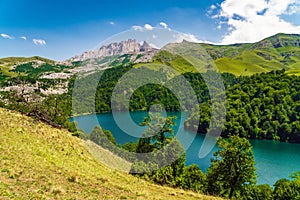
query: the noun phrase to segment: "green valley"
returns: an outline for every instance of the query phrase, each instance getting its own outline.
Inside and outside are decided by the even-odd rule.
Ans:
[[[9,57],[0,59],[0,147],[1,151],[0,196],[9,199],[200,199],[218,199],[204,194],[233,199],[282,199],[286,197],[298,199],[300,178],[296,172],[291,179],[279,179],[272,189],[269,185],[256,185],[255,163],[251,145],[248,139],[259,140],[270,140],[289,143],[300,143],[300,35],[292,34],[278,34],[252,44],[218,45],[186,42],[170,43],[159,50],[150,46],[147,42],[141,43],[131,39],[117,43],[113,43],[96,50],[86,52],[62,62],[58,62],[36,56],[28,58]],[[188,112],[183,127],[186,131],[194,131],[196,136],[207,134],[213,117],[218,120],[221,115],[212,116],[212,110],[217,108],[225,114],[226,121],[223,125],[220,120],[213,124],[213,130],[222,130],[221,136],[218,140],[218,148],[207,172],[203,172],[197,165],[186,166],[185,154],[179,154],[183,148],[173,135],[174,117],[166,117],[166,124],[158,126],[157,122],[165,122],[163,117],[150,114],[139,125],[147,127],[143,134],[148,137],[138,139],[136,143],[117,144],[113,133],[98,126],[94,127],[90,133],[85,133],[78,124],[70,119],[75,116],[112,112],[113,107],[115,112],[149,111],[158,105],[162,106],[167,112]],[[164,162],[162,166],[149,158],[126,157],[131,152],[144,154],[150,152]],[[126,172],[122,172],[103,166],[103,162],[124,168]],[[215,97],[224,97],[224,104],[216,103],[216,98],[210,98],[212,90]],[[158,150],[170,147],[170,152],[159,154]],[[172,164],[166,162],[174,157],[179,158]],[[109,146],[104,140],[108,138],[110,142]],[[184,90],[188,84],[191,90]],[[215,81],[218,76],[222,83]],[[129,105],[126,104],[125,98],[129,99]],[[150,170],[154,166],[155,171]]]

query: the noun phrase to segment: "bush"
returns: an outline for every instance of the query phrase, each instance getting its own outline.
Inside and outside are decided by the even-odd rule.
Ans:
[[[183,174],[181,178],[181,186],[183,189],[192,190],[196,192],[204,193],[205,191],[206,174],[201,171],[197,165],[193,164],[184,168],[184,170]]]
[[[281,179],[277,181],[274,186],[275,186],[273,193],[273,196],[275,200],[288,200],[286,199],[292,200],[296,200],[300,199],[300,179],[295,180],[291,181],[286,179]]]
[[[273,191],[271,187],[267,184],[262,184],[264,185],[254,185],[248,186],[242,191],[241,191],[240,195],[238,195],[237,199],[244,200],[271,200],[273,199],[272,194]]]

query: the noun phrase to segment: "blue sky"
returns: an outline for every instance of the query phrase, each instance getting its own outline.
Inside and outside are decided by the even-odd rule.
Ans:
[[[102,41],[113,35],[127,30],[150,31],[152,27],[157,27],[170,29],[185,33],[184,37],[194,42],[207,41],[218,43],[254,42],[278,32],[295,33],[300,33],[300,4],[299,0],[226,0],[161,0],[141,1],[135,0],[121,1],[97,0],[60,1],[54,0],[50,1],[32,0],[0,0],[0,57],[15,56],[27,56],[38,55],[57,60],[63,60],[88,50],[92,49]]]

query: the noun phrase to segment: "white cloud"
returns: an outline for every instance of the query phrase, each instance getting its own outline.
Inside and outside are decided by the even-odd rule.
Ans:
[[[33,39],[33,43],[36,45],[38,45],[42,46],[46,45],[46,41],[41,39]]]
[[[145,24],[144,27],[146,30],[153,30],[153,27],[149,24]]]
[[[162,28],[167,29],[168,28],[168,24],[167,24],[164,22],[160,22],[160,24],[159,24]]]
[[[115,22],[111,21],[108,23],[111,25],[115,25]]]
[[[143,31],[144,29],[144,28],[140,26],[135,25],[131,27],[133,28],[132,29],[136,31]]]
[[[154,29],[154,27],[149,24],[145,24],[144,27],[135,25],[133,26],[132,27],[133,30],[140,31],[150,31]]]
[[[217,7],[215,5],[211,5],[210,8],[210,10],[215,10]]]
[[[268,4],[269,13],[273,15],[280,15],[285,13],[289,8],[289,7],[294,5],[295,7],[298,3],[298,7],[300,2],[299,0],[283,0],[285,1],[279,0],[270,0]]]
[[[210,15],[218,8],[214,5],[211,5],[208,11],[207,12],[208,15]]]
[[[249,0],[244,0],[240,1],[232,0],[224,0],[221,5],[221,9],[220,16],[228,18],[232,18],[236,15],[242,16],[240,17],[250,18],[257,15],[257,12],[259,12],[266,8],[267,4],[264,0],[255,0],[257,1]]]
[[[153,40],[154,39],[157,39],[157,35],[152,35]]]
[[[300,33],[300,26],[295,25],[283,19],[281,15],[291,15],[300,12],[300,0],[255,0],[257,1],[249,0],[243,0],[239,1],[235,0],[224,0],[220,6],[220,10],[219,14],[212,17],[213,18],[218,18],[225,21],[228,27],[228,33],[223,37],[222,42],[224,44],[239,43],[252,42],[256,42],[262,39],[278,33]]]
[[[27,40],[27,37],[25,36],[21,36],[20,39]]]
[[[2,37],[6,39],[8,39],[12,40],[13,38],[13,37],[4,33],[2,33],[1,36]]]

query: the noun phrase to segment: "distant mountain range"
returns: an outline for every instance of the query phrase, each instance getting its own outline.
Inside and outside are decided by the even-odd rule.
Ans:
[[[193,43],[185,41],[181,43],[171,43],[159,50],[152,47],[146,42],[139,43],[135,40],[131,39],[117,43],[112,43],[106,46],[103,46],[97,50],[87,51],[80,55],[70,59],[69,62],[93,60],[103,64],[118,63],[124,63],[124,55],[130,55],[125,61],[135,63],[150,63],[149,66],[154,62],[167,63],[177,69],[180,68],[180,72],[195,71],[189,67],[196,63],[200,65],[202,70],[206,70],[210,68],[204,64],[208,59],[213,60],[220,72],[227,72],[239,75],[247,75],[281,69],[285,69],[291,73],[296,74],[300,74],[300,35],[296,34],[278,34],[271,37],[267,38],[255,43],[238,44],[228,45],[216,45],[201,43]],[[193,52],[196,58],[193,63],[192,63],[182,55],[174,56],[174,52],[178,52],[178,49],[183,52]],[[108,57],[110,58],[108,63],[103,61]],[[172,53],[167,55],[166,52]],[[164,60],[160,59],[164,56]]]
[[[147,55],[154,56],[154,54],[159,50],[154,48],[145,41],[139,44],[136,40],[132,39],[128,39],[127,41],[123,41],[119,43],[115,42],[110,44],[106,46],[103,46],[97,50],[87,51],[80,55],[71,58],[69,61],[73,62],[80,61],[84,61],[88,59],[99,59],[107,57],[115,56],[119,56],[127,54],[137,55],[141,55],[141,57]],[[144,58],[139,61],[144,61]]]
[[[212,68],[213,64],[221,72],[226,72],[238,75],[249,75],[276,70],[285,69],[289,74],[300,75],[300,35],[296,34],[278,34],[254,43],[226,45],[217,45],[201,43],[193,43],[185,41],[178,43],[172,43],[168,44],[161,49],[157,49],[153,47],[145,41],[141,42],[131,39],[117,43],[117,42],[103,46],[98,49],[84,52],[81,55],[75,56],[63,62],[57,62],[38,57],[24,58],[16,58],[16,57],[0,59],[0,78],[4,79],[7,77],[18,75],[17,66],[26,63],[32,63],[33,68],[42,65],[39,63],[46,63],[51,65],[68,66],[67,68],[72,68],[71,75],[80,71],[90,72],[95,69],[104,69],[132,64],[137,68],[142,66],[157,69],[166,64],[181,73],[189,72],[204,71]],[[186,52],[191,55],[185,56]],[[193,67],[197,65],[197,70]],[[22,72],[26,72],[25,68]]]

